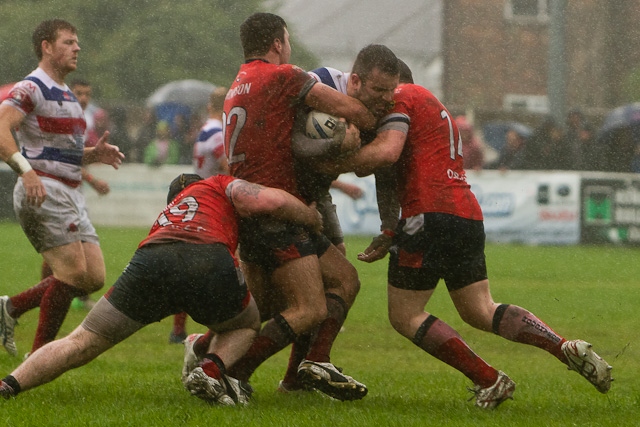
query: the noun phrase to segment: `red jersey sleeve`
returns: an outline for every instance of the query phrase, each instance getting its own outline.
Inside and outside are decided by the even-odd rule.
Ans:
[[[397,121],[399,117],[409,118],[409,127],[404,148],[397,164],[398,178],[398,186],[403,218],[410,217],[421,213],[434,212],[446,213],[474,220],[482,220],[482,213],[479,205],[467,182],[463,166],[462,143],[457,126],[448,110],[430,91],[418,85],[407,84],[397,87],[394,98],[395,106],[382,121],[381,130]]]

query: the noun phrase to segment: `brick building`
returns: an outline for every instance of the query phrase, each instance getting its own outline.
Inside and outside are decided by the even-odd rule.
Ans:
[[[443,69],[442,80],[443,98],[448,105],[457,110],[473,109],[480,114],[501,111],[540,114],[548,111],[547,89],[549,70],[550,18],[550,0],[445,0],[442,5],[443,21],[442,47]],[[632,72],[640,66],[640,0],[566,0],[565,16],[566,108],[579,107],[596,115],[629,101],[625,91],[625,84]]]

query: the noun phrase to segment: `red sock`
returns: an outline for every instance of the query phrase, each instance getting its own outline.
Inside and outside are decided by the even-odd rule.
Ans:
[[[498,335],[511,341],[531,345],[545,350],[553,355],[564,363],[566,363],[566,358],[561,349],[561,344],[567,340],[557,334],[547,325],[530,312],[520,307],[513,305],[502,304],[496,310],[493,321],[493,331]]]
[[[309,334],[302,334],[292,343],[290,357],[288,363],[287,370],[283,379],[284,383],[292,384],[297,382],[297,373],[299,365],[306,356],[309,350],[310,342],[311,338]]]
[[[80,289],[67,284],[54,278],[54,282],[49,285],[48,289],[44,293],[40,305],[40,312],[38,324],[34,341],[31,352],[54,340],[65,318],[73,299],[78,296],[86,294],[86,292]]]
[[[186,312],[182,312],[175,315],[174,314],[173,325],[173,334],[177,336],[179,336],[186,333],[186,326],[187,314]]]
[[[203,360],[201,366],[205,374],[212,378],[222,379],[222,372],[219,367],[212,358],[208,358],[208,354]],[[216,355],[211,355],[213,356],[220,360]]]
[[[295,334],[288,323],[282,315],[278,314],[268,321],[262,329],[258,337],[255,338],[251,346],[244,356],[229,369],[229,375],[239,380],[248,382],[250,377],[258,366],[270,357],[284,348],[297,338]]]
[[[34,286],[10,298],[12,308],[9,313],[12,317],[17,318],[26,312],[32,309],[40,306],[43,296],[52,284],[58,281],[51,275],[42,280],[41,282]]]
[[[475,384],[483,388],[491,386],[496,382],[498,376],[498,372],[475,353],[473,351],[456,331],[444,322],[434,316],[430,315],[419,328],[413,341],[417,345],[431,355],[460,371],[466,376]]]
[[[194,344],[193,349],[196,355],[200,356],[207,354],[211,341],[215,334],[211,330],[207,330],[207,332],[202,336],[198,338]]]
[[[327,294],[326,302],[328,311],[327,318],[321,323],[314,336],[311,345],[307,358],[313,361],[326,363],[330,362],[330,354],[332,346],[346,318],[347,313],[347,309],[346,305],[342,299],[336,295],[331,294]]]

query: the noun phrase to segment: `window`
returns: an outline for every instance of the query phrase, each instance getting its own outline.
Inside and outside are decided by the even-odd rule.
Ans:
[[[549,17],[548,12],[548,6],[549,0],[507,0],[505,6],[505,17],[510,20],[526,22],[547,22]]]

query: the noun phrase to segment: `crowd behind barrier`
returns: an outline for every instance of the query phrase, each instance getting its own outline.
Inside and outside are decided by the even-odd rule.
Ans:
[[[583,172],[565,171],[506,171],[485,170],[468,172],[467,178],[482,207],[488,242],[551,245],[570,245],[584,243],[640,244],[640,175],[629,173]],[[125,164],[117,171],[101,166],[91,166],[91,171],[105,178],[111,184],[111,192],[103,197],[92,191],[85,191],[89,213],[96,226],[149,227],[165,204],[168,185],[179,173],[190,172],[190,166],[168,165],[153,168],[143,164]],[[332,196],[345,234],[371,236],[379,233],[379,221],[373,177],[359,178],[352,174],[341,175],[341,181],[359,186],[363,191],[363,197],[354,199],[339,191],[332,189]],[[11,199],[16,174],[3,164],[0,168],[0,198],[1,202],[0,217],[4,220],[15,221]]]

